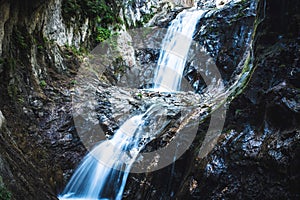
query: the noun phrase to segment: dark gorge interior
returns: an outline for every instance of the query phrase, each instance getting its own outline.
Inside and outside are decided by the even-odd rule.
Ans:
[[[46,0],[0,0],[0,195],[0,200],[89,199],[67,192],[67,185],[75,171],[88,153],[101,140],[113,141],[121,127],[131,118],[139,115],[143,120],[143,127],[139,125],[134,131],[155,132],[150,138],[139,138],[136,151],[129,151],[127,156],[136,158],[136,165],[126,165],[132,173],[120,172],[117,178],[98,180],[96,185],[109,180],[96,199],[296,199],[300,199],[300,117],[299,113],[300,53],[300,2],[296,0],[283,1],[279,0],[201,0],[195,1],[173,0],[130,1]],[[158,91],[153,77],[162,53],[161,46],[169,29],[182,14],[181,26],[189,14],[203,10],[203,14],[196,20],[192,41],[182,73],[183,77],[181,88],[185,84],[189,91],[173,92]],[[154,171],[162,156],[153,157],[146,170],[134,174],[135,167],[146,158],[147,153],[166,148],[178,140],[177,147],[169,156],[175,161]],[[212,119],[221,123],[221,129],[211,126]],[[177,150],[184,146],[185,151],[176,158]],[[164,73],[165,78],[173,76],[174,72]],[[110,152],[97,151],[106,156]],[[195,131],[192,140],[187,137]],[[107,176],[113,177],[117,169]],[[218,72],[214,74],[214,65]],[[120,146],[124,138],[118,141]]]

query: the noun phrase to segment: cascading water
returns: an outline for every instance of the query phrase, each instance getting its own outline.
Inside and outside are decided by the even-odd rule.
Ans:
[[[105,141],[96,146],[84,159],[81,164],[72,177],[61,196],[57,197],[61,200],[84,199],[92,200],[105,199],[121,199],[129,172],[140,151],[168,124],[168,119],[160,120],[156,117],[162,117],[167,115],[167,109],[163,106],[154,104],[143,114],[136,115],[127,120],[114,135],[111,139]],[[194,31],[197,22],[200,18],[204,11],[192,9],[181,12],[172,22],[163,41],[162,49],[155,74],[153,90],[169,92],[179,90],[187,55],[191,44]],[[149,128],[149,124],[153,125]]]
[[[187,58],[187,55],[191,45],[196,24],[201,16],[205,12],[202,10],[195,10],[191,12],[190,10],[185,10],[178,15],[171,23],[170,27],[168,28],[167,33],[163,41],[157,67],[155,73],[154,82],[154,90],[167,92],[180,90],[180,86],[183,72]]]
[[[85,158],[82,163],[73,175],[62,196],[59,197],[60,200],[69,199],[86,199],[90,200],[107,199],[105,198],[121,199],[127,178],[131,167],[137,156],[140,151],[148,141],[155,137],[157,133],[154,129],[160,129],[168,124],[168,121],[164,120],[160,121],[150,132],[144,129],[146,124],[153,123],[154,116],[164,116],[167,114],[167,110],[160,105],[153,105],[143,114],[133,116],[120,127],[111,139],[103,142],[96,146]]]

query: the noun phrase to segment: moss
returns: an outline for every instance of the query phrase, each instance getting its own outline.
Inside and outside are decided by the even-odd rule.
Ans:
[[[16,67],[17,63],[15,59],[13,58],[7,58],[5,64],[6,62],[6,66],[7,65],[10,72],[15,72]]]
[[[14,99],[16,99],[16,98],[19,93],[19,91],[17,81],[18,80],[16,75],[17,71],[17,60],[13,58],[6,58],[4,62],[5,63],[4,66],[7,66],[7,69],[10,75],[14,77],[10,80],[8,85],[7,86],[7,92],[9,96],[10,97]]]
[[[24,104],[25,101],[23,97],[19,97],[17,101],[18,101],[19,104]]]
[[[41,80],[39,84],[42,88],[44,88],[48,85],[47,84],[45,80]]]
[[[43,39],[44,44],[45,43],[49,42],[49,39],[48,38],[44,36]]]
[[[77,80],[71,80],[70,83],[70,85],[74,86],[74,85],[78,84]]]
[[[112,64],[114,67],[115,68],[114,73],[115,75],[120,74],[124,74],[126,72],[127,66],[125,62],[121,56],[119,57],[118,57],[114,60]]]
[[[10,200],[11,198],[11,193],[4,187],[0,187],[0,200]]]
[[[18,31],[16,33],[16,38],[18,42],[22,48],[27,48],[27,44],[26,44],[24,36]]]
[[[75,55],[79,57],[80,56],[86,55],[88,54],[88,50],[87,49],[83,47],[77,48],[76,46],[72,45],[73,46],[65,45],[65,47],[67,51],[66,53],[65,51],[65,57],[69,59],[71,59],[73,55]]]
[[[250,70],[250,66],[251,62],[250,64],[251,58],[250,54],[246,59],[244,65],[242,72],[242,74],[243,74],[249,71]]]
[[[18,94],[18,88],[16,84],[9,84],[7,87],[7,91],[9,96],[14,99],[15,99],[15,98]]]
[[[143,23],[146,24],[147,23],[153,18],[154,14],[155,13],[151,13],[149,14],[145,14],[143,17]]]
[[[44,49],[43,45],[38,45],[37,48],[39,51],[45,50]]]
[[[3,182],[1,175],[0,177],[0,200],[10,200],[11,198],[11,194],[4,185]]]

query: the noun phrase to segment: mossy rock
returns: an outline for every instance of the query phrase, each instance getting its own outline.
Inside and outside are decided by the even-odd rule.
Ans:
[[[10,200],[11,198],[11,194],[4,185],[1,175],[0,177],[0,200]]]

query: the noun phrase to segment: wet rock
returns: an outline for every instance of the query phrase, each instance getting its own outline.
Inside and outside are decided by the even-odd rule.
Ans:
[[[297,11],[290,4],[284,6],[278,1],[267,2],[259,0],[257,17],[262,23],[257,28],[254,34],[254,52],[256,69],[242,94],[234,99],[229,108],[224,129],[218,140],[217,144],[205,158],[196,158],[187,152],[182,158],[173,164],[174,168],[170,167],[157,172],[138,175],[131,175],[128,188],[139,192],[134,193],[130,190],[131,194],[127,194],[126,198],[151,198],[156,197],[170,199],[258,199],[299,199],[298,189],[300,185],[299,176],[300,159],[299,136],[299,98],[298,85],[294,76],[298,73],[296,69],[299,64],[297,57],[299,50],[298,36],[295,31],[288,32],[286,27],[279,30],[274,19],[281,6],[285,7],[284,12],[288,13],[286,17],[280,19],[282,24],[287,23]],[[225,77],[231,69],[227,63],[234,63],[240,55],[237,50],[240,46],[236,37],[222,47],[223,43],[207,44],[208,50],[214,58],[219,59],[218,67],[227,66],[228,72],[221,74]],[[237,14],[240,8],[247,15],[240,20],[231,30],[244,25],[249,31],[254,18],[253,7],[246,9],[237,5],[232,13]],[[207,19],[217,17],[213,20],[223,20],[218,18],[224,12],[223,19],[227,19],[221,25],[230,21],[227,13],[232,4],[229,3],[219,10],[207,13]],[[245,33],[241,38],[242,43],[246,44],[250,36]],[[199,127],[199,135],[205,134],[205,123]],[[285,37],[290,39],[280,40],[274,40],[272,35]],[[196,148],[201,144],[195,144],[191,151],[196,154],[200,151]],[[211,38],[217,38],[224,34],[209,34]],[[162,176],[167,177],[170,173],[170,180],[161,180]],[[292,3],[299,7],[298,0]],[[224,49],[235,45],[235,49]],[[236,23],[232,15],[232,24]],[[200,135],[197,143],[201,142]],[[196,69],[190,68],[190,72]],[[292,24],[297,27],[296,22]],[[269,41],[268,36],[272,36]],[[184,168],[188,165],[189,169]]]
[[[177,14],[181,12],[181,11],[186,8],[178,7],[176,9],[168,10],[162,12],[157,14],[153,18],[147,25],[148,26],[157,26],[161,28],[167,28],[171,21],[176,18]]]
[[[219,144],[211,154],[204,160],[200,161],[199,166],[205,166],[204,171],[199,171],[193,173],[200,175],[195,179],[199,186],[190,194],[194,198],[200,197],[207,198],[229,198],[241,198],[246,196],[254,198],[271,198],[274,194],[273,192],[281,198],[296,198],[295,194],[291,186],[296,182],[291,181],[285,176],[286,170],[290,169],[291,159],[298,159],[296,155],[297,151],[289,152],[283,149],[297,148],[297,143],[300,141],[294,137],[296,133],[290,133],[288,137],[284,139],[277,133],[268,132],[267,135],[254,133],[252,129],[245,129],[243,133],[240,133],[232,131],[222,135]],[[242,187],[244,190],[243,194],[241,191]],[[255,187],[258,183],[259,187]]]
[[[214,2],[217,0],[200,0],[198,1],[197,2],[197,6],[201,9],[215,8],[216,7],[216,3]]]
[[[0,130],[2,127],[3,122],[4,124],[5,119],[1,111],[0,112]]]
[[[233,78],[234,74],[239,74],[241,71],[238,66],[243,59],[244,54],[249,46],[255,15],[256,4],[255,1],[233,1],[221,8],[211,10],[205,13],[204,17],[200,19],[195,37],[195,41],[205,48],[205,49],[213,59],[220,72],[225,84]],[[187,74],[187,78],[194,77],[195,78],[189,82],[199,88],[196,92],[200,90],[199,83],[203,84],[203,80],[201,80],[199,70],[202,69],[207,73],[209,73],[209,69],[204,69],[201,65],[204,61],[195,59],[195,61],[190,60],[190,67],[185,70],[192,72]],[[199,53],[202,49],[198,49],[194,51]],[[201,56],[196,54],[196,58]]]

